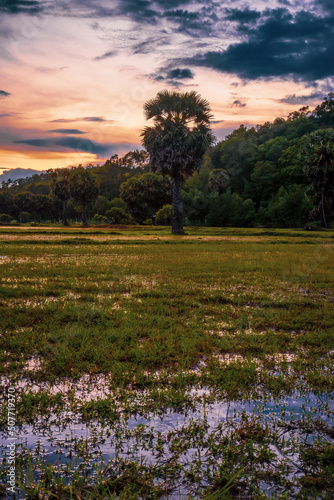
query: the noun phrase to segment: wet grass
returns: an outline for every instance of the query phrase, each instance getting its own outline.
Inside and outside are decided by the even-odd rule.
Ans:
[[[90,229],[0,228],[0,262],[2,286],[0,292],[0,352],[3,400],[0,422],[5,432],[7,410],[4,396],[9,385],[17,387],[17,425],[63,425],[64,429],[76,418],[90,426],[100,426],[113,435],[115,456],[113,463],[92,464],[97,443],[86,445],[86,460],[74,442],[67,453],[81,457],[71,470],[51,471],[47,458],[23,446],[18,458],[21,484],[29,498],[83,498],[177,498],[176,477],[189,498],[315,498],[329,498],[334,484],[333,453],[333,431],[329,423],[333,416],[334,232],[325,231],[201,228],[188,228],[184,237],[171,236],[169,228],[132,227]],[[164,417],[172,412],[186,416],[189,411],[199,411],[196,422],[187,422],[182,433],[176,428],[161,435],[146,422],[142,427],[129,430],[127,422],[136,415]],[[252,402],[254,409],[209,425],[210,409],[219,401],[223,403]],[[134,452],[128,460],[118,451],[127,440],[138,449],[149,449],[153,457],[145,464]],[[301,412],[286,408],[285,399],[310,401]],[[267,406],[274,401],[277,406],[276,417],[267,418]],[[81,396],[75,392],[84,376],[88,381]],[[101,394],[96,395],[101,375],[105,384]],[[1,474],[4,479],[6,466],[4,461]]]

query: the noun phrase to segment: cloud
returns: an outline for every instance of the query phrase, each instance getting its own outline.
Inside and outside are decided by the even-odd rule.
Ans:
[[[33,0],[2,0],[0,3],[0,12],[4,12],[10,14],[18,14],[22,13],[27,14],[35,14],[39,13],[43,10],[43,6],[40,2]]]
[[[3,90],[0,90],[0,97],[6,97],[12,94],[10,94],[10,93]]]
[[[4,114],[0,114],[0,118],[13,116],[13,113],[2,113]]]
[[[259,24],[254,27],[239,22],[237,29],[242,32],[248,39],[229,45],[225,51],[211,51],[182,60],[184,64],[202,66],[214,69],[220,72],[234,74],[245,80],[281,78],[292,78],[297,81],[310,81],[319,80],[334,75],[334,68],[330,63],[334,49],[334,16],[329,15],[323,16],[304,11],[300,11],[293,15],[285,8],[264,11]]]
[[[68,66],[64,66],[55,68],[43,67],[36,67],[36,70],[42,73],[52,73],[61,71],[70,67]]]
[[[194,79],[195,75],[194,75],[193,71],[188,68],[170,68],[160,68],[154,73],[148,76],[157,81],[165,81],[168,85],[175,86],[179,86],[184,84],[180,83],[184,80]]]
[[[126,16],[138,21],[145,22],[155,23],[157,19],[158,14],[157,10],[152,10],[152,2],[147,0],[122,0],[120,3],[118,13]]]
[[[116,50],[111,50],[113,51],[109,51],[100,56],[95,57],[94,60],[98,61],[106,59],[118,55],[119,52]]]
[[[240,100],[236,100],[232,103],[231,107],[237,107],[242,108],[247,106],[247,104],[240,101]]]
[[[175,68],[177,69],[172,69],[167,72],[166,76],[170,79],[184,80],[185,79],[193,79],[194,77],[194,73],[188,68]]]
[[[18,140],[14,142],[20,144],[24,144],[35,147],[42,148],[46,148],[51,151],[68,149],[76,151],[80,151],[92,154],[99,156],[108,156],[112,150],[112,144],[104,144],[93,141],[87,139],[70,137],[64,137],[60,138],[34,139]]]
[[[159,36],[161,37],[152,38],[151,35],[149,39],[136,44],[132,47],[132,50],[133,54],[148,54],[156,51],[157,47],[161,46],[165,46],[168,45],[168,41],[165,36]]]
[[[329,13],[333,12],[334,8],[334,4],[333,4],[332,0],[318,0],[317,2],[317,6],[323,7],[322,8],[325,12],[329,12]]]
[[[206,6],[202,6],[196,11],[191,11],[182,9],[170,10],[165,11],[162,15],[165,19],[177,25],[176,31],[183,34],[186,33],[192,37],[203,37],[203,35],[212,36],[217,30],[216,24],[219,20],[217,13],[218,12],[217,3],[208,1]],[[192,2],[192,7],[196,6],[196,2]],[[200,4],[203,2],[197,2]]]
[[[86,132],[78,130],[79,129],[55,129],[53,130],[48,130],[47,132],[53,133],[66,134],[72,134],[74,135],[85,134]]]
[[[50,123],[65,123],[84,122],[106,122],[111,123],[109,122],[114,122],[114,120],[108,120],[102,117],[80,117],[82,118],[67,119],[63,118],[59,119],[51,120]]]
[[[254,24],[257,20],[261,18],[261,14],[260,12],[255,10],[250,10],[248,7],[243,10],[235,8],[229,9],[226,10],[227,14],[226,19],[231,21],[235,21],[241,23],[250,24]]]
[[[314,92],[314,93],[307,95],[300,95],[292,94],[288,95],[283,98],[278,100],[278,102],[283,103],[296,105],[299,104],[304,104],[312,100],[323,100],[325,96],[324,93],[320,92]]]

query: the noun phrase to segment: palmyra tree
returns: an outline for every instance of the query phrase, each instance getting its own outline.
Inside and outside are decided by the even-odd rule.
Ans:
[[[184,234],[183,227],[183,210],[181,194],[181,186],[184,179],[200,167],[205,153],[212,144],[214,139],[209,124],[211,117],[209,103],[194,91],[182,93],[165,90],[158,93],[156,97],[146,102],[144,106],[146,119],[154,119],[154,124],[145,128],[141,135],[143,144],[150,156],[150,164],[153,172],[158,171],[165,175],[169,175],[173,181],[173,211],[172,234]]]

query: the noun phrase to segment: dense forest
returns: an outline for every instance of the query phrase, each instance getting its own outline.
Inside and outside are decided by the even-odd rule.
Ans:
[[[184,181],[182,194],[185,224],[198,225],[244,227],[293,227],[334,226],[334,93],[330,93],[313,111],[305,107],[291,113],[286,119],[280,118],[248,129],[242,125],[208,151],[201,168]],[[171,203],[171,179],[150,172],[149,157],[145,150],[128,152],[124,157],[112,156],[104,165],[52,170],[26,178],[3,182],[0,191],[0,224],[53,222],[72,223],[81,220],[85,224],[127,224],[131,223],[148,224],[170,224],[172,212]]]

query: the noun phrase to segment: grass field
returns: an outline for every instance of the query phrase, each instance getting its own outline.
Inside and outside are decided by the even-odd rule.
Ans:
[[[23,228],[0,228],[1,310],[1,453],[7,459],[2,461],[0,490],[5,495],[8,460],[8,391],[15,389],[16,431],[16,479],[23,498],[217,499],[222,498],[333,498],[334,480],[333,412],[334,307],[334,231],[199,228],[187,228],[187,236],[170,236],[170,228],[146,227],[112,228],[97,229]]]

